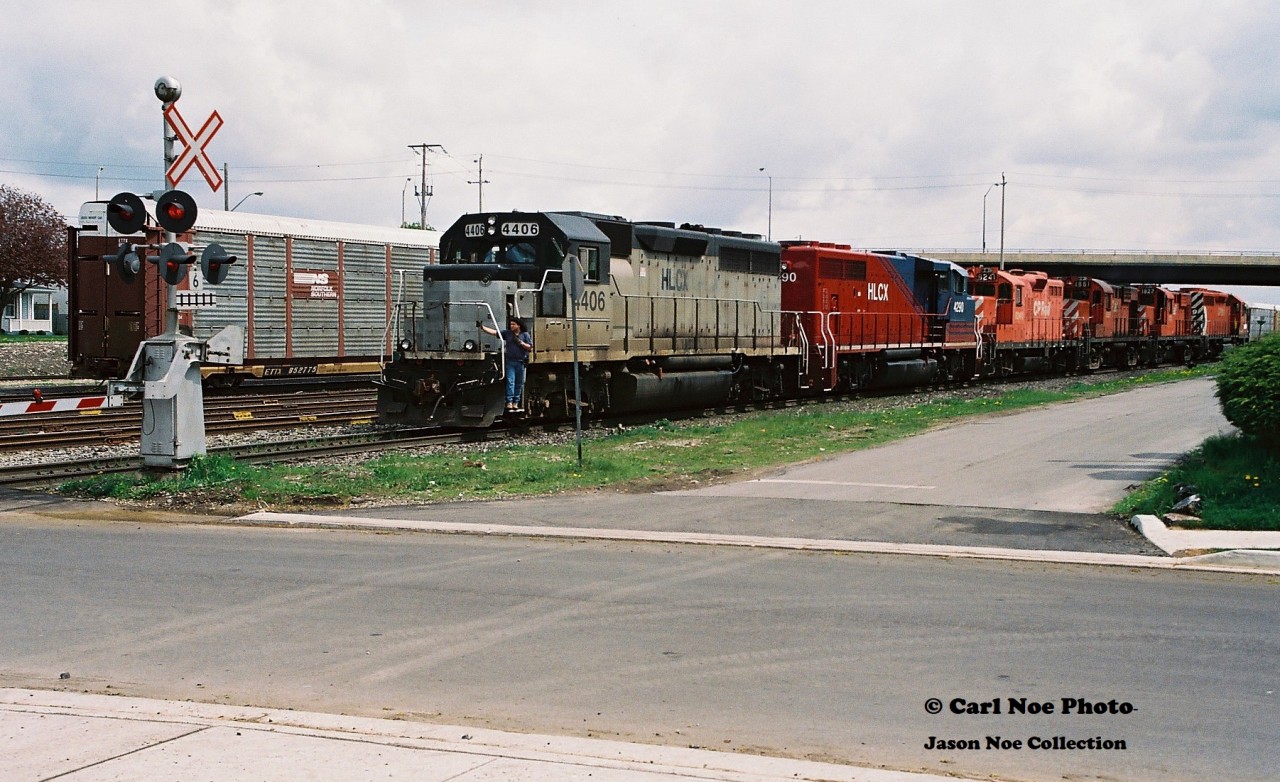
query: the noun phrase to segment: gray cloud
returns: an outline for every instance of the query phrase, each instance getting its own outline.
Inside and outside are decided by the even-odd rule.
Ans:
[[[12,11],[0,61],[0,181],[37,190],[69,214],[92,195],[94,173],[103,165],[103,190],[150,189],[161,182],[159,105],[149,88],[163,70],[183,81],[182,112],[194,124],[217,108],[226,122],[209,154],[229,167],[233,200],[255,189],[267,193],[244,208],[325,219],[391,224],[418,213],[413,193],[422,169],[409,144],[443,144],[428,160],[434,192],[428,219],[441,228],[477,203],[475,158],[484,153],[487,208],[573,208],[766,232],[769,176],[773,177],[773,233],[877,246],[978,246],[984,194],[1003,171],[1008,173],[1008,246],[1176,249],[1259,249],[1280,245],[1277,59],[1269,56],[1280,22],[1263,2],[773,2],[716,0],[632,2],[193,2],[133,4],[128,10],[84,1]],[[224,196],[188,179],[203,208],[220,208]],[[999,190],[987,195],[989,243],[997,227]]]

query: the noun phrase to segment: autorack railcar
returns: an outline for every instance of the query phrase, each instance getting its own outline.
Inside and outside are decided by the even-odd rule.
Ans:
[[[440,233],[209,210],[200,212],[191,232],[178,238],[199,250],[215,241],[238,259],[223,283],[213,287],[204,282],[196,263],[178,285],[179,328],[197,337],[208,337],[228,325],[241,325],[245,334],[245,362],[240,366],[203,368],[206,378],[232,383],[244,378],[376,373],[391,350],[389,324],[395,304],[416,292],[402,282],[418,280],[422,266],[434,262]],[[78,226],[70,230],[69,349],[73,377],[118,379],[130,364],[140,342],[164,332],[168,290],[155,264],[144,261],[135,279],[127,281],[104,259],[114,255],[124,238],[106,223],[106,202],[94,201],[82,205]],[[127,237],[131,242],[159,245],[159,229],[149,227],[144,234]]]

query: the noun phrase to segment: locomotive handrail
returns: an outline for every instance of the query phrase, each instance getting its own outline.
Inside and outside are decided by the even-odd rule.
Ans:
[[[809,371],[810,342],[804,326],[803,316],[820,316],[825,314],[821,311],[815,310],[804,311],[800,310],[767,311],[783,317],[789,316],[794,319],[796,333],[799,337],[801,362],[799,375],[808,379]],[[815,344],[824,356],[822,369],[831,369],[834,365],[834,339],[829,339],[830,333],[821,319],[819,324],[823,324],[823,340]],[[835,386],[824,385],[824,391],[831,391]]]
[[[505,348],[502,342],[501,327],[489,303],[483,300],[465,301],[449,301],[441,302],[442,307],[447,310],[456,306],[467,306],[480,307],[487,313],[489,321],[493,323],[499,334],[496,338],[498,342],[498,352],[502,353]],[[506,361],[497,362],[501,368],[499,378],[505,380]],[[477,340],[484,340],[486,335],[478,324]]]
[[[809,339],[802,320],[800,318],[798,313],[790,313],[794,316],[796,334],[798,334],[801,352],[800,353],[801,359],[799,363],[799,374],[807,383],[809,375]]]
[[[404,276],[406,270],[402,269],[397,270],[399,277],[399,288],[396,301],[392,309],[392,316],[387,323],[380,346],[379,357],[379,366],[385,366],[385,357],[390,348],[391,332],[394,323],[399,329],[403,303],[404,289]],[[398,340],[400,335],[398,330],[396,336]]]
[[[528,288],[517,288],[515,291],[516,297],[515,302],[516,308],[515,317],[523,317],[519,304],[521,295],[535,295],[540,294],[545,291],[549,278],[552,274],[556,274],[560,275],[563,284],[563,269],[548,268],[543,270],[543,274],[541,279],[536,287]],[[537,307],[530,307],[536,314]]]

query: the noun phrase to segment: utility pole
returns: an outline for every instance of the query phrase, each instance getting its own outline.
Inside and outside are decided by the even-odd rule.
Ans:
[[[421,185],[419,193],[420,201],[420,221],[419,226],[421,230],[426,230],[426,210],[427,200],[432,194],[427,188],[426,180],[427,164],[427,150],[436,149],[442,152],[446,152],[442,145],[422,143],[423,144],[407,145],[422,157],[421,176]]]
[[[483,185],[490,182],[483,178],[483,154],[481,154],[476,161],[479,167],[478,172],[478,179],[473,181],[469,180],[467,184],[477,184],[479,188],[478,212],[483,212]]]
[[[768,212],[767,235],[767,239],[771,242],[772,224],[772,175],[766,173],[768,180]],[[763,173],[766,172],[766,168],[760,166],[759,171]]]
[[[224,191],[224,211],[230,211],[230,195],[229,177],[227,165],[224,161],[223,167]]]

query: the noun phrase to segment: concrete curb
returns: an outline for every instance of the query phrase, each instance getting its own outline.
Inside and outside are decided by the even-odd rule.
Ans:
[[[1252,550],[1263,556],[1270,554],[1276,557],[1275,562],[1280,564],[1280,532],[1264,531],[1198,530],[1184,530],[1170,529],[1160,518],[1150,515],[1137,515],[1131,518],[1131,524],[1155,546],[1176,557],[1180,552],[1219,549],[1233,549]],[[1268,549],[1277,549],[1273,552],[1264,551]]]
[[[1239,565],[1231,561],[1205,561],[1197,557],[1173,558],[1135,555],[922,544],[908,544],[700,533],[494,524],[444,522],[271,512],[267,511],[230,519],[219,523],[325,529],[354,529],[555,539],[600,540],[745,547],[808,551],[923,556],[1086,565],[1228,572],[1250,571],[1280,575],[1280,555],[1260,567]]]
[[[529,780],[593,780],[639,782],[678,779],[721,780],[728,782],[774,782],[780,780],[824,782],[939,782],[954,777],[697,749],[626,743],[619,741],[511,733],[486,729],[296,711],[65,692],[0,688],[0,735],[20,729],[26,742],[43,745],[66,738],[68,721],[92,737],[77,747],[78,758],[64,758],[61,749],[50,747],[43,757],[23,759],[23,766],[11,770],[33,774],[32,778],[66,777],[73,782],[83,770],[93,778],[143,779],[160,764],[171,774],[182,772],[171,763],[204,763],[233,746],[250,744],[260,750],[255,757],[216,767],[201,765],[200,777],[215,781],[248,779],[356,779],[372,755],[382,778],[451,779],[461,782],[510,778]],[[169,743],[180,741],[183,761],[174,761]],[[233,738],[229,732],[257,737],[254,741]],[[148,735],[139,734],[139,727],[148,726]]]

